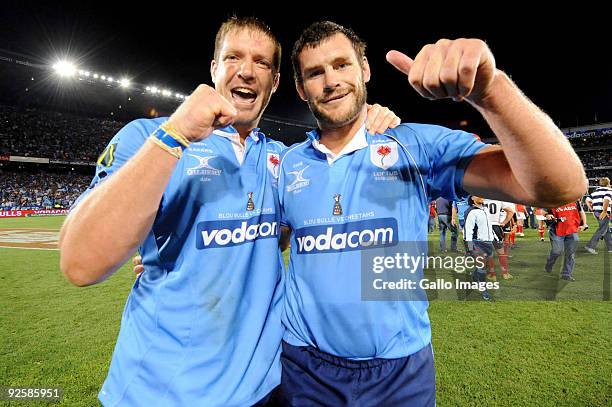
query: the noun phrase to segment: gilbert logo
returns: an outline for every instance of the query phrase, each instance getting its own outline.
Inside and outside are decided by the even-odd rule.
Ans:
[[[310,166],[306,166],[300,170],[292,171],[288,171],[287,174],[292,175],[294,179],[286,188],[287,192],[291,192],[300,189],[309,185],[311,179],[304,178],[304,172]]]
[[[209,162],[214,158],[218,156],[200,156],[192,154],[186,154],[189,156],[195,158],[199,163],[195,166],[191,167],[187,169],[187,175],[214,175],[216,176],[221,175],[221,170],[213,167]]]

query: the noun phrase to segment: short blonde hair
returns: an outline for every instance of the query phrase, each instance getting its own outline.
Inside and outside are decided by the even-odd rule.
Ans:
[[[216,35],[215,42],[214,59],[219,62],[219,56],[225,37],[229,32],[236,31],[243,29],[247,29],[259,32],[265,35],[273,42],[275,49],[272,63],[274,73],[278,73],[280,70],[281,54],[281,44],[273,34],[270,28],[262,21],[254,17],[242,17],[232,16],[221,25]]]

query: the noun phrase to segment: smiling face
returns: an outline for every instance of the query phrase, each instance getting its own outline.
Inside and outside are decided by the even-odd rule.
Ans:
[[[366,85],[370,78],[370,69],[366,58],[360,61],[350,41],[345,35],[338,33],[324,40],[318,45],[311,47],[306,47],[299,53],[299,64],[302,81],[296,81],[296,87],[301,98],[307,102],[321,129],[339,128],[355,120],[364,107],[367,98]]]
[[[249,131],[258,125],[261,116],[270,99],[272,93],[276,91],[279,81],[279,74],[274,67],[275,44],[268,36],[261,32],[247,28],[240,28],[229,32],[225,35],[216,60],[211,61],[211,75],[217,92],[231,102],[238,111],[238,115],[233,125],[238,130]]]

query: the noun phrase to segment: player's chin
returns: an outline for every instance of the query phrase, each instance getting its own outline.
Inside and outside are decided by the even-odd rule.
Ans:
[[[259,116],[259,111],[243,111],[239,110],[237,115],[233,123],[235,127],[235,125],[243,126],[244,125],[251,125],[255,127],[257,120]]]

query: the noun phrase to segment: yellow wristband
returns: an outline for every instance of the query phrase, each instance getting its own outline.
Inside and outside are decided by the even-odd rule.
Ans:
[[[170,123],[167,121],[160,125],[160,128],[165,132],[171,136],[180,143],[186,148],[190,146],[190,141],[188,140],[182,135],[172,126],[171,127]]]
[[[154,135],[151,135],[148,139],[164,150],[176,158],[180,160],[182,156],[182,148],[177,146],[178,147],[171,147],[162,141]]]

